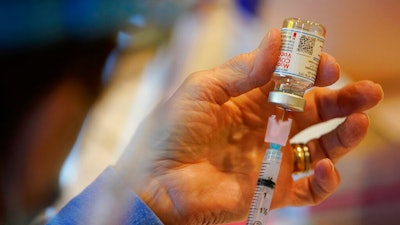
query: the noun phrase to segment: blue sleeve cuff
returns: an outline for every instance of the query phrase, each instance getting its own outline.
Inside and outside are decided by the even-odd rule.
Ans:
[[[116,172],[112,167],[107,167],[96,179],[94,182],[89,185],[86,189],[73,199],[65,206],[61,210],[48,224],[52,225],[57,224],[128,224],[145,224],[158,225],[163,224],[159,219],[143,201],[127,187],[123,183]]]

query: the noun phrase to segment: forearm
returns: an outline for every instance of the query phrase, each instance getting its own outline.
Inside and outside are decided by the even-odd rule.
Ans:
[[[81,193],[69,202],[48,224],[163,224],[156,216],[137,195],[132,192],[120,179],[118,175],[112,167],[108,167],[100,176]]]

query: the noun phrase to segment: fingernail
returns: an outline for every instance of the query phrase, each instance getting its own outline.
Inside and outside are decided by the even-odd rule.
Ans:
[[[326,158],[324,159],[323,159],[318,163],[317,167],[316,167],[314,172],[317,177],[321,179],[324,179],[327,173],[327,172],[331,172],[335,170],[334,166],[330,159]],[[321,165],[322,162],[322,164],[326,163],[323,161],[326,161],[327,162],[329,166],[328,168]]]
[[[272,37],[271,38],[273,30],[269,30],[267,34],[263,40],[261,42],[259,46],[259,48],[270,41]]]
[[[331,160],[327,158],[324,160],[327,160],[329,164],[330,168],[330,171],[334,171],[335,169],[335,168]]]
[[[375,82],[376,87],[380,90],[382,96],[381,97],[381,101],[382,101],[384,97],[384,93],[383,88],[380,84],[376,83]]]
[[[339,63],[337,62],[336,61],[335,65],[337,68],[340,74],[341,70],[341,67]]]
[[[333,62],[333,67],[331,67],[335,69],[340,73],[341,68],[339,63],[337,62],[336,58],[329,54],[327,54],[327,58],[326,61],[329,62]]]

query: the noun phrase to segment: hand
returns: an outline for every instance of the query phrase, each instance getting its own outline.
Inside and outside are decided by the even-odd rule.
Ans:
[[[220,223],[241,220],[246,218],[254,192],[260,166],[267,146],[264,140],[268,116],[277,113],[277,108],[268,104],[268,94],[273,85],[269,82],[278,58],[280,43],[280,32],[273,29],[257,49],[250,53],[237,56],[219,67],[191,74],[173,95],[163,103],[143,122],[128,148],[117,163],[115,167],[136,193],[140,196],[165,224],[203,224]],[[361,112],[375,105],[383,97],[379,86],[367,81],[354,84],[337,91],[317,89],[307,94],[306,113],[293,113],[289,115],[293,118],[291,136],[312,125],[332,118],[347,116],[347,120],[332,132],[310,142],[315,175],[296,181],[292,179],[294,164],[293,154],[288,146],[283,149],[284,155],[272,206],[274,208],[292,205],[305,205],[318,203],[334,192],[340,182],[339,176],[329,159],[336,161],[358,143],[365,135],[368,125],[368,118]],[[340,71],[335,59],[324,53],[321,58],[316,86],[325,86],[337,81]]]

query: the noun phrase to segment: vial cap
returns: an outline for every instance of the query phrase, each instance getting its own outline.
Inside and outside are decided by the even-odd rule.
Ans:
[[[304,110],[305,103],[305,99],[296,95],[288,93],[273,91],[269,93],[269,97],[268,100],[270,103],[278,106],[285,109],[298,112],[303,112]]]

